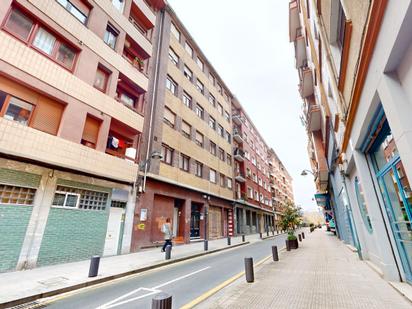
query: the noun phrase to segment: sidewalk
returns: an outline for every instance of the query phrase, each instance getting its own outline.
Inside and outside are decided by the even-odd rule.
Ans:
[[[392,308],[401,309],[412,308],[412,303],[402,296],[364,262],[359,260],[356,254],[352,252],[341,242],[326,231],[316,229],[314,233],[306,234],[306,239],[299,245],[299,249],[281,253],[279,262],[268,261],[255,271],[255,282],[247,284],[243,277],[196,307],[197,308],[286,308],[340,308],[378,308],[387,309]]]
[[[0,273],[0,308],[2,308],[2,304],[25,298],[32,297],[24,302],[32,301],[39,298],[56,294],[57,290],[65,289],[70,290],[75,289],[120,277],[129,274],[161,266],[181,260],[194,257],[205,254],[203,241],[184,245],[174,246],[172,252],[172,259],[165,262],[165,254],[160,252],[161,248],[149,249],[135,253],[123,255],[107,257],[102,258],[100,262],[99,275],[94,278],[88,278],[88,273],[90,262],[89,260],[77,262],[37,268],[29,270],[4,273]],[[242,245],[242,241],[241,237],[233,237],[231,240],[231,246],[227,246],[227,238],[209,241],[209,253]],[[259,241],[259,234],[246,235],[246,243]]]

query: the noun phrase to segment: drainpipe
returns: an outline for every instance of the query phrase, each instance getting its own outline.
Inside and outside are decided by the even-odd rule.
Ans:
[[[150,113],[149,117],[150,117],[149,127],[148,140],[146,155],[145,159],[144,170],[143,183],[142,192],[145,192],[147,174],[148,170],[148,166],[150,153],[152,142],[152,130],[154,115],[154,107],[157,97],[157,93],[159,74],[160,50],[161,50],[163,35],[164,19],[165,13],[163,8],[160,12],[159,32],[156,51],[155,68],[154,74],[153,91],[151,102]]]

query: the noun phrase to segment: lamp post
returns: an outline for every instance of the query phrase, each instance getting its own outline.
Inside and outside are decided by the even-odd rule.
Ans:
[[[312,171],[305,169],[301,172],[301,176],[307,176],[309,172],[311,174],[316,178],[315,172],[314,174]]]
[[[140,173],[140,172],[144,171],[143,180],[143,185],[140,191],[138,192],[144,192],[145,190],[146,184],[146,180],[147,172],[150,166],[152,159],[163,159],[163,158],[162,154],[158,151],[153,151],[149,157],[149,158],[139,163],[139,175]]]

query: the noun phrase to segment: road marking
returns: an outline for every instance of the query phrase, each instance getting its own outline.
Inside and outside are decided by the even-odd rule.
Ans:
[[[140,299],[157,293],[161,292],[160,288],[175,282],[186,278],[191,276],[208,269],[212,267],[208,266],[203,268],[185,275],[179,277],[163,283],[154,287],[150,288],[144,288],[140,287],[117,298],[96,308],[97,309],[107,309],[111,308]],[[128,300],[122,300],[142,290],[145,290],[149,292],[149,293],[135,297],[127,299]]]
[[[228,279],[217,286],[209,290],[193,300],[180,308],[181,309],[188,309],[192,308],[202,302],[228,285],[232,283],[241,277],[245,274],[245,270],[241,272]],[[273,256],[269,255],[253,265],[256,267],[262,264],[270,258]]]

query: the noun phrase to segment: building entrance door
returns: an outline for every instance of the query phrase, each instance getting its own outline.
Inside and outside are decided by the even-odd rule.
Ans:
[[[190,232],[190,238],[194,239],[199,238],[200,238],[200,211],[198,206],[194,205],[192,205],[191,208],[191,213]]]

